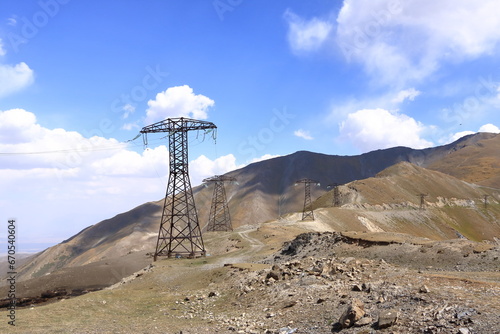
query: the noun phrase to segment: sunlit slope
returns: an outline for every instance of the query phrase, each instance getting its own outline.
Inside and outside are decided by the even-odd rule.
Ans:
[[[402,162],[388,168],[371,178],[355,181],[340,187],[341,208],[332,208],[333,191],[323,195],[314,202],[317,218],[330,224],[334,230],[382,231],[407,233],[432,239],[450,239],[463,237],[474,240],[491,240],[495,237],[500,238],[500,190],[469,183],[443,173],[426,169],[406,162]],[[488,201],[486,207],[484,201],[486,194]],[[423,204],[420,196],[424,195]]]

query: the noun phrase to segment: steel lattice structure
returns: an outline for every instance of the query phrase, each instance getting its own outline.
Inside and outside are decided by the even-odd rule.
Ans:
[[[154,257],[154,261],[160,256],[182,256],[193,257],[206,255],[201,230],[199,224],[188,171],[188,132],[195,130],[213,131],[216,127],[213,123],[180,117],[168,119],[152,124],[141,129],[145,144],[147,144],[147,134],[164,132],[168,133],[169,147],[169,177]],[[215,131],[213,137],[215,138]]]
[[[426,194],[420,193],[422,194],[418,194],[418,195],[420,198],[420,207],[418,207],[422,210],[424,209],[425,205],[425,197],[429,196]]]
[[[214,183],[214,189],[210,213],[209,220],[207,227],[207,231],[233,231],[230,214],[227,202],[226,194],[224,184],[224,182],[236,182],[236,179],[233,177],[216,175],[216,176],[211,177],[203,180],[203,182],[208,183]]]
[[[336,207],[340,207],[340,197],[339,188],[337,188],[341,185],[337,183],[334,183],[327,185],[327,188],[333,188],[333,195],[332,206]]]
[[[301,179],[295,182],[295,185],[302,183],[305,185],[305,194],[303,212],[302,219],[303,221],[309,219],[314,220],[314,215],[311,203],[311,193],[310,186],[311,184],[315,184],[319,186],[320,184],[319,182],[314,180],[305,178],[306,179]]]

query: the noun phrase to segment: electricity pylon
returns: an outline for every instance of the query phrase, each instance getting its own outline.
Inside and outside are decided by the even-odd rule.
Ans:
[[[422,193],[417,195],[420,197],[420,209],[423,210],[425,205],[425,197],[429,195],[425,194]]]
[[[187,257],[205,256],[206,252],[204,246],[188,172],[188,131],[203,130],[207,133],[217,128],[213,123],[180,117],[182,118],[170,118],[145,127],[139,132],[143,134],[144,143],[147,144],[147,133],[168,132],[169,148],[169,177],[154,258],[154,262],[159,255],[169,257],[187,255]],[[213,135],[215,140],[215,131]]]
[[[484,207],[487,211],[488,202],[488,199],[489,195],[485,195],[483,196],[484,198]]]
[[[328,185],[327,184],[327,188],[333,188],[333,195],[332,206],[335,207],[340,207],[340,195],[338,187],[341,185],[337,183],[333,183]]]
[[[214,189],[208,225],[207,226],[207,231],[233,231],[230,214],[227,202],[226,194],[224,186],[224,182],[236,182],[236,179],[233,177],[216,175],[216,176],[211,177],[203,180],[203,182],[208,183],[214,183]]]
[[[314,184],[318,186],[321,184],[319,182],[314,180],[305,178],[306,179],[301,179],[295,182],[295,185],[302,183],[305,185],[305,194],[303,211],[302,220],[303,221],[309,218],[314,221],[314,215],[311,203],[311,197],[310,184]]]

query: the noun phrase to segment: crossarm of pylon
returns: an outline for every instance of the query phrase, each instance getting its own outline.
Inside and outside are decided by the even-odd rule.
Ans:
[[[216,129],[217,127],[212,122],[204,121],[180,117],[182,118],[171,118],[160,121],[147,126],[142,128],[140,133],[150,133],[167,132],[188,131],[195,130]]]

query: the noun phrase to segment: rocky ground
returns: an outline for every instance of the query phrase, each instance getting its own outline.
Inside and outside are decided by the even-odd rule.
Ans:
[[[336,233],[305,233],[285,245],[281,251],[262,261],[262,265],[233,264],[225,274],[225,281],[229,287],[219,291],[215,286],[200,295],[189,296],[177,302],[187,317],[204,314],[203,319],[214,325],[215,332],[256,333],[425,333],[500,333],[500,264],[498,247],[461,241],[435,242],[420,240],[420,245],[404,243],[370,241],[349,237]],[[211,303],[222,297],[231,307],[223,314],[206,313],[207,300]],[[478,271],[476,276],[486,280],[465,279],[453,274]]]
[[[500,333],[500,247],[491,243],[476,243],[465,240],[433,241],[401,234],[314,232],[300,234],[290,226],[273,226],[250,231],[222,234],[207,242],[214,253],[205,259],[162,259],[106,289],[73,298],[60,297],[52,302],[18,309],[18,326],[9,333],[183,333],[265,333],[274,334],[309,333]],[[2,322],[0,332],[5,331]],[[299,236],[288,238],[292,233]]]

